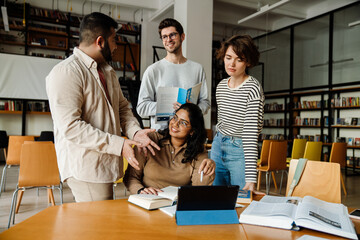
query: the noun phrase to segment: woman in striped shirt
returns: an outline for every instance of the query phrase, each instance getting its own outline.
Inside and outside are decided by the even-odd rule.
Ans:
[[[256,164],[258,156],[258,136],[262,129],[263,123],[263,117],[264,95],[260,84],[254,77],[250,76],[246,73],[246,69],[254,66],[258,64],[259,56],[258,50],[250,36],[245,35],[243,36],[234,36],[223,43],[217,54],[217,59],[223,59],[226,72],[230,77],[222,80],[218,85],[216,91],[216,98],[218,110],[218,115],[217,132],[212,144],[211,157],[216,163],[216,174],[214,185],[239,185],[241,189],[245,189],[254,190],[256,181]]]

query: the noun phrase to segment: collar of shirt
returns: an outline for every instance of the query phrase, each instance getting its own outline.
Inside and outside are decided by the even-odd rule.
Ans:
[[[168,145],[174,148],[171,143],[170,140],[171,139],[165,139],[167,140],[163,140],[162,143],[164,145]],[[180,149],[186,149],[187,145],[187,143],[186,143],[180,147],[182,148]]]
[[[90,69],[91,68],[97,69],[98,65],[98,63],[92,58],[85,53],[77,47],[75,47],[73,52],[75,56],[79,58],[86,66],[86,67]],[[112,70],[112,68],[109,64],[105,63],[100,66],[104,69],[104,75],[106,71]]]

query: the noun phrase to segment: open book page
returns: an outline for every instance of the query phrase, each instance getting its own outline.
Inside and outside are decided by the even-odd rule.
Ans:
[[[148,200],[152,201],[150,200],[154,200],[163,199],[167,197],[158,196],[160,195],[144,194],[133,194],[135,195],[130,195],[140,199]]]
[[[344,205],[340,204],[326,202],[309,196],[303,197],[303,202],[298,204],[298,210],[295,217],[295,221],[298,226],[304,227],[328,233],[345,237],[350,238],[357,239],[355,231],[351,221],[348,215],[347,209]]]
[[[174,110],[173,107],[173,103],[178,102],[182,104],[186,103],[188,101],[187,100],[193,103],[197,104],[201,87],[201,83],[198,84],[188,89],[186,89],[175,87],[159,87],[157,91],[157,97],[156,116],[169,116],[173,115]]]
[[[287,229],[291,229],[293,224],[297,205],[293,204],[285,203],[276,203],[278,204],[264,202],[252,201],[250,205],[241,213],[239,219],[240,223],[245,223],[264,226],[274,227]]]
[[[173,115],[174,110],[173,107],[173,103],[177,101],[179,88],[171,87],[159,87],[157,91],[157,96],[156,115],[159,116],[169,116]]]
[[[275,203],[288,203],[297,204],[302,201],[302,198],[298,197],[285,197],[275,196],[265,195],[260,201],[260,202]]]
[[[171,206],[159,208],[161,211],[172,217],[174,217],[176,212],[176,207],[178,206],[174,205],[172,206]]]
[[[299,238],[296,240],[328,240],[327,238],[317,237],[308,235],[304,235]]]
[[[177,199],[178,191],[178,187],[170,186],[160,189],[164,192],[158,192],[158,196],[159,196],[171,199],[171,200],[176,201]]]

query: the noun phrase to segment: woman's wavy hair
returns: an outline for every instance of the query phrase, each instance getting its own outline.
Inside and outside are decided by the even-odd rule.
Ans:
[[[254,67],[258,64],[260,55],[258,48],[255,44],[252,38],[248,35],[235,35],[230,38],[221,44],[221,48],[217,50],[216,54],[216,58],[220,60],[223,60],[226,54],[227,49],[231,46],[232,46],[233,50],[239,58],[249,64],[248,68]]]
[[[196,156],[204,151],[204,144],[206,140],[206,132],[203,115],[201,110],[196,104],[190,103],[184,103],[180,108],[175,111],[175,113],[182,109],[188,112],[189,117],[192,130],[192,134],[189,134],[186,141],[187,145],[182,162],[183,163],[191,162],[195,160]],[[160,141],[160,145],[165,140],[170,139],[169,129],[168,127],[162,131],[158,131],[164,136]]]

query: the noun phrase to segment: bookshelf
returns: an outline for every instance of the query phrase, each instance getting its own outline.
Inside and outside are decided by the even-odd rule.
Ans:
[[[72,54],[74,47],[79,46],[79,28],[82,16],[68,12],[64,12],[32,6],[28,3],[24,4],[20,4],[13,2],[7,2],[7,8],[10,31],[5,33],[0,14],[0,53],[4,53],[20,55],[25,55],[44,58],[64,59]],[[120,80],[127,84],[123,88],[133,88],[137,84],[127,83],[132,79],[140,83],[140,51],[141,25],[134,23],[118,21],[119,27],[117,34],[117,42],[118,46],[113,56],[113,62],[110,62],[119,77]],[[28,107],[30,102],[47,103],[43,100],[38,100],[2,98],[0,101],[20,101],[23,106],[28,106],[19,110],[1,109],[0,110],[0,116],[2,121],[13,122],[13,124],[21,122],[21,135],[26,134],[30,125],[34,124],[30,121],[51,121],[49,110],[43,111],[35,110]],[[137,96],[132,89],[128,98],[131,104],[136,106]],[[6,128],[7,124],[0,123],[0,128]]]
[[[64,59],[72,54],[73,48],[79,45],[79,28],[82,16],[76,14],[30,6],[30,4],[25,4],[25,12],[24,14],[24,4],[19,4],[11,2],[7,5],[10,31],[5,33],[4,29],[0,31],[0,52],[51,58]],[[140,64],[140,40],[141,26],[135,23],[119,22],[119,29],[117,32],[118,44],[118,48],[114,55],[113,63],[111,63],[115,70],[122,71],[125,77],[125,72],[138,73]]]
[[[15,116],[19,117],[11,117],[12,121],[16,122],[21,121],[21,135],[27,135],[27,120],[31,114],[31,116],[38,115],[49,116],[51,115],[49,107],[48,101],[44,100],[17,99],[0,98],[0,117],[8,115]],[[0,128],[1,130],[3,127],[1,123]]]

